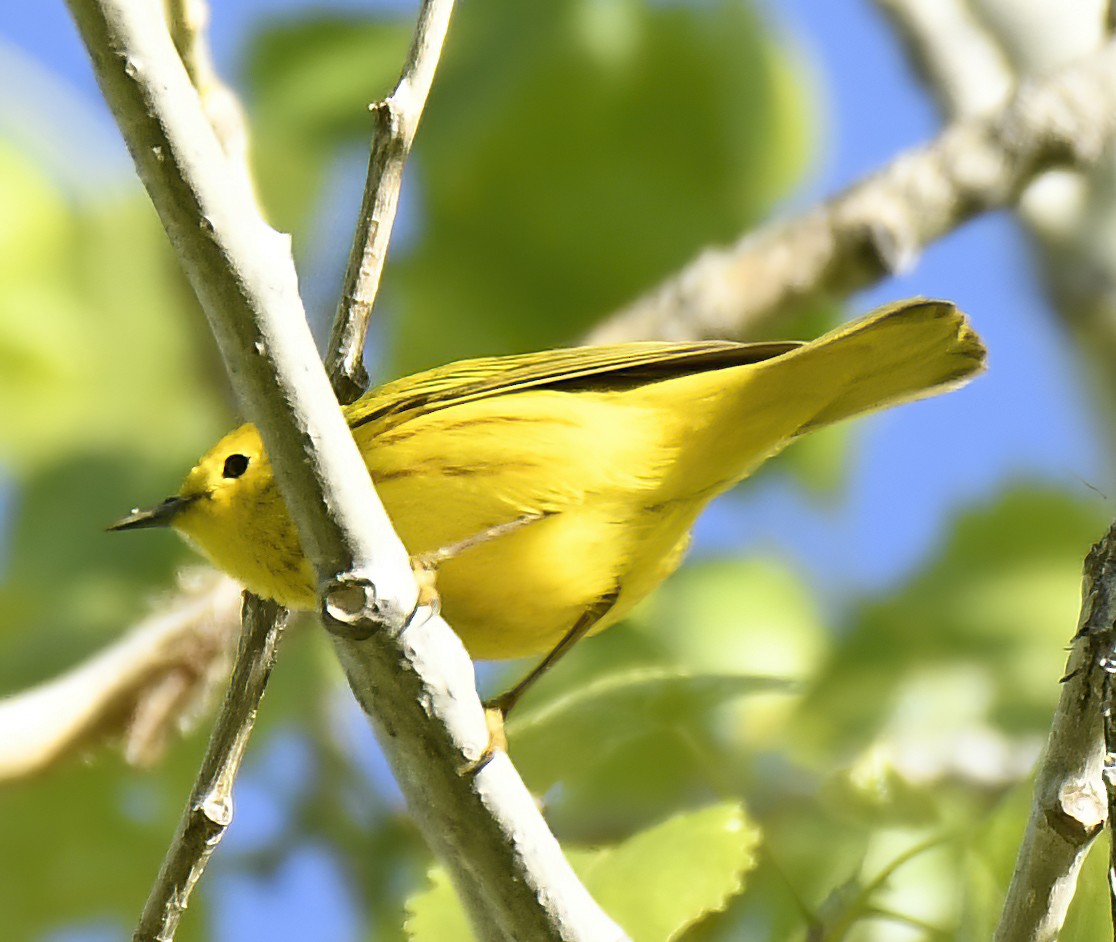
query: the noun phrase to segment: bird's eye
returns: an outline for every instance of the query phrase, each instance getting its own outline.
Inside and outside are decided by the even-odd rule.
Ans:
[[[246,470],[249,464],[249,458],[242,454],[231,454],[226,458],[223,468],[223,478],[234,479],[240,477]]]

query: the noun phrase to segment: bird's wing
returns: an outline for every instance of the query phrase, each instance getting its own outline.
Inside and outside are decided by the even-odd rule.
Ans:
[[[680,343],[643,342],[561,349],[529,354],[465,360],[400,379],[372,390],[345,409],[351,428],[395,416],[423,414],[468,401],[532,389],[557,389],[569,391],[605,391],[618,390],[688,374],[759,362],[788,352],[802,345],[798,342],[737,343],[722,341]]]

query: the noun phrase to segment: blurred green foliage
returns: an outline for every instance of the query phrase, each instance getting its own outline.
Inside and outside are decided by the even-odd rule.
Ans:
[[[610,847],[588,850],[566,847],[567,859],[588,890],[635,942],[655,942],[676,937],[709,914],[723,910],[730,898],[744,889],[744,875],[753,868],[760,834],[737,804],[727,803],[680,814]],[[473,938],[463,911],[443,870],[430,873],[432,888],[408,902],[407,936],[414,942],[440,942]]]
[[[19,487],[10,528],[5,578],[0,587],[0,634],[6,645],[0,671],[5,689],[14,689],[60,668],[119,633],[120,627],[139,613],[152,586],[166,583],[184,552],[169,539],[141,545],[107,538],[102,527],[138,499],[157,497],[151,487],[167,488],[229,418],[204,345],[208,343],[152,212],[134,192],[70,202],[28,157],[0,140],[0,326],[0,414],[0,450],[4,473]]]
[[[794,182],[805,162],[806,114],[792,64],[749,5],[727,1],[692,7],[627,0],[567,0],[540,5],[477,0],[456,17],[407,174],[418,194],[421,234],[413,248],[395,262],[383,288],[404,314],[391,322],[393,371],[402,374],[469,355],[536,349],[570,341],[603,315],[654,283],[711,242],[729,241],[758,219]],[[391,89],[411,26],[327,19],[272,28],[262,35],[253,54],[251,100],[258,105],[256,148],[264,200],[298,236],[328,169],[327,159],[338,139],[368,135],[367,103]],[[266,168],[272,155],[283,155],[274,176]]]
[[[958,513],[932,558],[902,586],[836,614],[824,612],[800,574],[775,559],[725,558],[688,566],[623,625],[580,647],[527,701],[510,728],[512,753],[561,839],[578,848],[573,861],[637,939],[728,939],[883,938],[905,919],[909,938],[987,938],[1010,873],[1028,802],[1027,774],[1057,695],[1062,648],[1075,626],[1081,557],[1106,523],[1094,507],[1063,494],[1023,486]],[[793,187],[810,157],[811,113],[800,62],[749,4],[473,0],[460,8],[408,176],[408,241],[392,253],[381,308],[392,373],[470,355],[566,343],[709,244],[734,239]],[[133,504],[159,499],[232,418],[222,372],[163,236],[139,192],[98,187],[67,195],[26,154],[0,139],[0,458],[12,497],[0,597],[0,691],[17,691],[79,661],[134,621],[190,555],[167,534],[109,538],[100,527]],[[173,826],[201,745],[198,733],[179,742],[155,771],[126,769],[110,749],[0,792],[0,905],[6,938],[33,939],[66,924],[131,925]],[[369,938],[400,938],[406,907],[413,939],[459,938],[444,882],[426,886],[427,854],[382,777],[352,761],[355,745],[342,731],[338,670],[318,636],[295,627],[275,675],[252,756],[278,736],[302,735],[313,752],[279,833],[253,852],[217,858],[216,871],[265,874],[302,843],[328,844],[351,877]],[[410,36],[410,22],[317,16],[262,24],[244,64],[260,188],[272,218],[302,242],[322,230],[321,205],[340,151],[365,145],[367,103],[390,88]],[[833,488],[856,437],[813,439],[808,481]],[[1092,870],[1064,938],[1095,939],[1104,876]],[[178,938],[207,938],[211,883],[204,883]]]

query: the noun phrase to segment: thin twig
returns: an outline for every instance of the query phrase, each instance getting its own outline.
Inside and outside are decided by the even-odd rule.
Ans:
[[[178,923],[192,893],[232,819],[232,789],[250,737],[288,614],[281,606],[244,593],[240,638],[224,699],[214,721],[206,751],[179,822],[151,888],[133,938],[139,942],[171,942]]]
[[[171,941],[190,897],[232,819],[232,788],[249,741],[288,613],[275,604],[247,595],[243,606],[240,638],[223,704],[216,715],[204,759],[195,778],[190,795],[145,903],[133,938],[140,940]],[[166,0],[167,29],[225,159],[226,178],[255,206],[256,198],[248,158],[248,136],[243,114],[236,96],[218,79],[205,34],[210,14],[205,0]]]
[[[347,404],[359,396],[368,384],[362,361],[369,320],[383,269],[398,204],[403,172],[437,67],[453,7],[453,0],[425,0],[421,7],[408,59],[392,94],[371,106],[374,122],[367,177],[353,243],[324,362],[339,399]]]
[[[1103,670],[1101,714],[1103,719],[1104,756],[1103,777],[1107,800],[1108,822],[1116,821],[1116,631],[1110,630],[1104,634],[1109,646],[1100,656],[1100,664]],[[1110,913],[1114,939],[1116,939],[1116,839],[1110,826],[1109,831],[1109,855],[1108,878]]]
[[[318,576],[323,617],[349,681],[371,722],[417,823],[459,887],[466,889],[473,918],[492,920],[477,927],[486,938],[611,941],[625,937],[580,884],[505,754],[476,769],[489,735],[469,656],[441,617],[411,624],[418,594],[406,551],[392,529],[316,354],[299,294],[288,239],[266,226],[249,198],[227,176],[226,161],[173,50],[165,25],[145,0],[68,0],[106,99],[126,139],[138,171],[206,315],[247,416],[259,427],[282,496]]]
[[[1087,851],[1105,823],[1107,804],[1104,789],[1105,746],[1102,730],[1103,687],[1116,639],[1116,522],[1085,558],[1081,612],[1047,746],[1038,768],[1031,812],[995,937],[996,942],[1054,942],[1066,916]]]
[[[902,155],[892,163],[814,210],[756,231],[726,249],[708,249],[682,271],[595,329],[589,342],[611,342],[633,338],[732,337],[752,333],[778,313],[818,297],[842,296],[910,266],[924,246],[982,212],[1011,204],[1034,176],[1054,166],[1088,166],[1099,160],[1116,133],[1116,44],[1110,43],[1094,55],[1048,78],[1021,86],[1001,111],[953,123],[932,143]]]
[[[249,135],[243,109],[235,93],[222,81],[215,67],[207,37],[210,15],[207,0],[165,0],[168,30],[192,84],[197,91],[203,109],[229,162],[229,169],[244,189],[255,197],[255,187],[249,159]]]
[[[227,577],[209,574],[201,585],[180,585],[176,597],[94,656],[59,676],[0,701],[0,782],[32,776],[104,740],[123,738],[126,758],[134,764],[149,764],[157,758],[170,732],[180,726],[183,715],[193,712],[225,674],[239,608],[240,589]]]
[[[134,942],[164,942],[173,938],[192,891],[232,817],[232,789],[255,719],[255,714],[274,663],[277,647],[287,614],[278,604],[245,594],[242,635],[229,686],[214,725],[202,764],[176,833],[146,903],[133,936]]]
[[[1116,604],[1105,613],[1109,620],[1102,624],[1095,640],[1097,661],[1102,673],[1101,696],[1101,708],[1104,750],[1103,779],[1107,801],[1107,817],[1109,822],[1116,821],[1116,622]],[[1109,855],[1108,878],[1110,917],[1113,928],[1113,938],[1116,939],[1116,838],[1110,825],[1109,830]],[[1102,579],[1106,574],[1103,569],[1111,560],[1106,557],[1100,564]]]

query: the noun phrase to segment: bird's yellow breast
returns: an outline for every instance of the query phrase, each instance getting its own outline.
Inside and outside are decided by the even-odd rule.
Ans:
[[[513,657],[550,650],[593,602],[619,591],[618,603],[597,630],[614,621],[666,574],[656,574],[675,546],[683,540],[698,507],[679,515],[677,506],[663,507],[662,485],[680,445],[655,412],[635,397],[622,406],[602,395],[538,391],[501,397],[498,415],[489,400],[467,403],[420,417],[367,442],[361,442],[373,480],[405,545],[413,555],[430,553],[526,516],[534,519],[513,531],[470,547],[439,565],[436,582],[446,616],[475,657]]]

